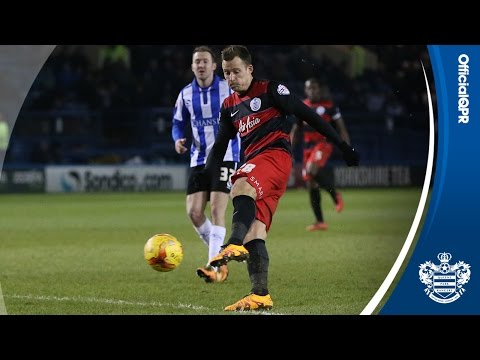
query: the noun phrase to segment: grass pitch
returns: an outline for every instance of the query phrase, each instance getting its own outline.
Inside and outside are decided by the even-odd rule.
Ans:
[[[196,276],[195,269],[207,263],[207,249],[195,233],[185,213],[185,195],[182,191],[161,193],[0,195],[0,283],[7,314],[96,314],[207,315],[226,314],[222,309],[249,292],[250,288],[246,264],[233,262],[226,283],[208,284]],[[359,314],[381,285],[397,257],[411,227],[421,194],[421,188],[405,189],[342,189],[346,209],[340,214],[335,213],[333,203],[328,194],[322,192],[324,216],[330,227],[327,231],[307,232],[304,227],[314,221],[306,190],[288,190],[280,202],[267,242],[270,257],[269,288],[275,305],[270,314],[307,315],[339,314],[344,315]],[[143,247],[149,236],[161,232],[172,233],[184,246],[184,260],[176,270],[166,273],[155,272],[143,259]],[[232,207],[231,202],[227,211],[227,237],[230,227]]]

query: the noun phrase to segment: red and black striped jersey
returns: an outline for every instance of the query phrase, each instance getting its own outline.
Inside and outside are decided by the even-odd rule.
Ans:
[[[220,112],[219,128],[213,148],[209,154],[205,168],[206,173],[219,167],[228,145],[228,141],[234,138],[238,132],[241,137],[241,142],[246,161],[267,148],[279,148],[291,153],[291,148],[287,115],[294,115],[298,118],[302,119],[337,145],[341,144],[342,140],[334,128],[320,117],[310,108],[304,104],[300,98],[290,93],[289,89],[284,85],[274,81],[253,79],[249,88],[245,93],[239,94],[235,92],[224,100]]]
[[[264,80],[254,80],[245,94],[240,95],[235,92],[224,100],[221,110],[221,117],[220,122],[225,122],[231,130],[231,136],[233,136],[238,132],[241,138],[246,160],[254,156],[266,148],[282,148],[291,153],[291,148],[288,130],[287,113],[282,103],[286,100],[281,97],[289,97],[289,91],[287,87],[278,83]]]
[[[342,116],[338,107],[332,100],[322,100],[315,102],[310,101],[309,99],[302,100],[306,105],[315,110],[316,113],[320,116],[326,121],[330,123],[337,120]],[[299,121],[303,122],[303,137],[305,143],[312,143],[325,142],[326,140],[325,136],[316,131],[316,130],[300,119]]]

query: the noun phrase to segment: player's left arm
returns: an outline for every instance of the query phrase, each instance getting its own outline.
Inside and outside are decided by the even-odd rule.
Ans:
[[[311,108],[305,104],[303,102],[300,98],[290,92],[285,85],[273,81],[269,83],[268,91],[276,106],[285,113],[294,115],[298,118],[306,122],[317,131],[327,137],[331,141],[339,147],[343,141],[333,126],[323,119]]]
[[[342,116],[336,120],[336,124],[341,137],[345,142],[351,145],[350,137],[344,121]]]
[[[300,136],[303,130],[303,121],[297,119],[293,124],[289,134],[290,136],[290,141],[292,145],[293,146],[297,144],[300,139]]]
[[[330,115],[342,139],[350,145],[351,145],[350,137],[342,115],[340,111],[339,107],[334,104],[334,105],[330,110]]]
[[[311,108],[305,104],[303,102],[300,98],[290,92],[285,85],[275,82],[270,82],[268,86],[268,92],[274,103],[280,110],[287,114],[292,114],[305,121],[313,128],[339,147],[343,154],[348,166],[358,166],[359,162],[359,157],[357,152],[347,142],[343,140],[333,126],[323,119]]]

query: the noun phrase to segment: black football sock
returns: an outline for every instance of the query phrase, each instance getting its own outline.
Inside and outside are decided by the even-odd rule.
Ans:
[[[323,222],[323,215],[320,204],[321,204],[321,200],[320,191],[318,188],[310,188],[309,191],[310,203],[315,216],[317,222]]]
[[[335,204],[337,203],[337,193],[335,187],[334,176],[333,169],[330,169],[324,168],[314,177],[315,181],[319,184],[321,188],[325,189],[330,195]]]
[[[331,196],[334,203],[337,204],[337,193],[335,189],[333,188],[332,188],[328,191]]]
[[[268,295],[268,277],[269,257],[266,246],[265,241],[261,239],[255,239],[245,244],[245,248],[249,251],[249,257],[247,261],[247,266],[250,279],[252,286],[251,292],[258,295],[263,296]]]
[[[233,203],[234,209],[232,223],[232,231],[229,239],[226,244],[227,245],[229,244],[242,245],[243,241],[251,226],[255,218],[256,214],[256,207],[255,200],[249,196],[244,195],[240,195],[233,198]]]

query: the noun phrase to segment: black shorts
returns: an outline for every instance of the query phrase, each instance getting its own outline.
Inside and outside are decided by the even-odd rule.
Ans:
[[[190,171],[188,180],[187,195],[198,192],[205,191],[209,192],[216,191],[227,193],[231,192],[230,191],[230,177],[234,174],[238,167],[238,163],[231,161],[223,162],[219,172],[213,178],[206,181],[196,186],[193,180],[193,174],[200,171],[204,168],[204,165],[199,166],[191,168],[190,167]]]

